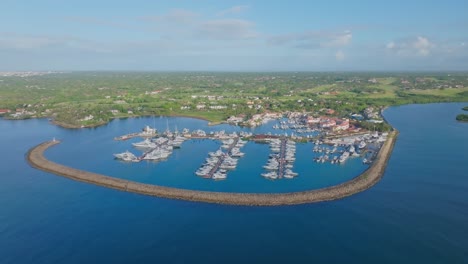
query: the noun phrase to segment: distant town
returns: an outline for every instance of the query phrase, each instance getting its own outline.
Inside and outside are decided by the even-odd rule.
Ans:
[[[252,127],[260,125],[272,119],[294,115],[302,115],[310,126],[336,131],[360,128],[384,131],[389,129],[379,113],[387,106],[414,103],[468,101],[468,74],[458,73],[311,73],[306,72],[288,73],[209,73],[183,72],[165,73],[153,72],[13,72],[0,72],[0,115],[7,119],[49,118],[58,125],[73,128],[90,127],[104,124],[115,118],[155,115],[184,116],[206,119],[215,125],[222,122]]]

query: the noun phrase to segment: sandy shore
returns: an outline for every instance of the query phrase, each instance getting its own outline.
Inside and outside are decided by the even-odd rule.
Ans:
[[[335,186],[308,191],[285,193],[258,194],[254,193],[235,193],[213,192],[189,190],[166,187],[130,181],[89,172],[76,169],[55,163],[46,159],[43,154],[46,149],[60,143],[59,141],[49,141],[32,148],[27,154],[27,159],[31,166],[38,169],[75,180],[124,191],[160,197],[193,201],[213,203],[237,205],[263,206],[288,205],[327,201],[339,199],[361,192],[371,187],[381,179],[392,151],[398,133],[395,131],[390,133],[387,141],[385,142],[372,165],[364,173],[349,181]]]

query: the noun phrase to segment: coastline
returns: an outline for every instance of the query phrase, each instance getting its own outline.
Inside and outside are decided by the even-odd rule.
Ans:
[[[69,167],[47,160],[43,154],[47,149],[60,143],[60,141],[48,141],[40,144],[30,149],[26,155],[26,159],[32,167],[61,176],[80,181],[118,190],[152,196],[164,198],[192,201],[233,205],[265,206],[289,205],[329,201],[339,199],[361,192],[368,189],[377,183],[382,177],[396,141],[398,131],[394,130],[390,134],[387,140],[382,147],[379,152],[376,159],[368,169],[358,176],[349,181],[334,186],[307,191],[284,193],[270,193],[266,194],[252,193],[233,193],[200,191],[181,189],[141,183],[107,176],[95,173],[80,170]]]
[[[88,125],[84,126],[85,125],[79,126],[73,125],[65,123],[64,123],[53,119],[49,122],[57,126],[67,129],[73,129],[90,128],[95,128],[101,126],[103,126],[109,123],[110,122],[103,122],[96,124],[92,125]]]
[[[109,121],[96,124],[92,125],[80,126],[73,125],[61,122],[54,119],[51,119],[51,123],[57,126],[68,129],[74,129],[91,128],[95,128],[101,126],[106,125],[115,119],[137,118],[144,117],[151,117],[156,115],[134,115],[136,116],[120,117],[114,117],[109,120]],[[171,117],[181,117],[192,118],[207,121],[209,126],[221,124],[224,122],[213,122],[206,118],[194,116],[186,115],[172,114],[168,114],[170,115],[164,115],[162,116]]]

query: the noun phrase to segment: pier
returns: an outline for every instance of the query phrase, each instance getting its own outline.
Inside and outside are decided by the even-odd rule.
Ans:
[[[214,174],[220,169],[220,167],[226,158],[227,157],[228,157],[232,150],[237,144],[239,141],[239,137],[236,137],[232,140],[234,141],[230,144],[229,145],[225,152],[218,156],[216,156],[217,160],[215,164],[213,166],[206,174],[202,175],[201,176],[201,177],[209,179],[213,178]]]
[[[271,151],[270,158],[265,166],[262,166],[268,171],[273,171],[266,173],[262,173],[261,176],[273,180],[285,178],[291,179],[298,175],[298,174],[292,171],[291,169],[293,165],[292,164],[296,158],[294,157],[295,151],[295,146],[292,146],[290,142],[294,142],[285,137],[270,139],[269,138]]]
[[[262,206],[289,205],[328,201],[339,199],[361,192],[375,185],[383,176],[389,158],[393,149],[398,133],[394,131],[389,134],[387,140],[382,147],[377,155],[376,159],[369,168],[360,175],[349,181],[341,184],[325,188],[307,191],[286,193],[271,193],[267,194],[255,193],[232,193],[200,191],[188,190],[154,185],[141,183],[107,176],[95,173],[84,171],[69,167],[47,160],[44,156],[44,151],[60,143],[59,141],[49,141],[38,145],[29,150],[26,156],[27,160],[32,167],[51,173],[79,181],[128,192],[165,198],[202,202],[235,205]]]
[[[287,139],[283,138],[281,139],[280,150],[280,154],[278,162],[279,162],[278,171],[278,178],[282,180],[284,173],[286,159],[285,161],[286,148],[286,145]]]
[[[216,163],[213,167],[206,175],[202,176],[204,178],[213,178],[213,176],[219,168],[224,159],[224,156],[226,155],[221,155],[223,156],[218,157],[218,161]]]
[[[157,146],[153,148],[151,148],[143,153],[139,158],[138,156],[138,160],[140,161],[144,159],[145,159],[145,158],[148,154],[152,152],[158,148],[162,147],[165,144],[159,144],[155,142],[152,142]]]

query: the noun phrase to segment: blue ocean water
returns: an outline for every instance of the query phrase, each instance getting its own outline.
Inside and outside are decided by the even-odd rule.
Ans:
[[[230,133],[234,131],[246,131],[256,133],[291,133],[291,131],[274,130],[271,123],[253,129],[227,125],[209,126],[206,121],[187,118],[155,118],[148,117],[133,119],[115,120],[108,125],[92,129],[77,130],[60,130],[55,137],[64,142],[48,151],[46,155],[52,160],[76,168],[140,182],[189,189],[213,191],[248,192],[287,192],[314,189],[334,185],[348,180],[358,175],[368,167],[360,158],[349,159],[345,165],[319,164],[313,161],[314,153],[312,143],[297,143],[297,154],[293,169],[301,175],[291,180],[286,179],[273,181],[265,179],[261,174],[266,171],[261,167],[267,163],[270,152],[269,145],[249,142],[240,150],[246,154],[240,159],[236,170],[229,172],[227,180],[219,181],[209,180],[198,177],[194,173],[205,161],[210,151],[215,151],[221,147],[222,143],[218,140],[195,139],[184,142],[180,149],[175,149],[172,155],[165,161],[160,162],[148,161],[137,163],[120,162],[113,159],[112,153],[120,153],[128,150],[139,156],[142,152],[132,147],[131,143],[141,141],[141,137],[125,141],[114,141],[114,137],[131,132],[140,131],[145,125],[150,124],[163,132],[167,126],[173,127],[186,128],[191,130],[202,129],[208,132],[223,130]],[[44,126],[49,126],[44,119]]]
[[[409,105],[388,108],[383,115],[401,132],[383,178],[374,188],[339,201],[293,206],[271,207],[228,206],[172,200],[121,192],[70,180],[30,168],[24,159],[25,152],[32,146],[55,137],[63,140],[62,144],[46,153],[50,159],[71,165],[134,180],[180,186],[189,178],[198,179],[193,175],[176,181],[152,173],[162,169],[164,163],[152,164],[140,163],[137,171],[148,172],[136,180],[133,173],[135,164],[108,163],[112,153],[130,148],[127,142],[114,142],[111,137],[140,129],[148,120],[143,118],[114,121],[106,127],[86,130],[67,130],[48,124],[46,120],[0,121],[0,253],[0,263],[263,263],[320,262],[337,263],[468,263],[468,249],[468,124],[455,122],[455,117],[466,103]],[[245,178],[249,167],[263,165],[260,151],[264,146],[246,145],[246,157],[239,162],[239,169],[246,167],[246,173],[230,174],[222,187],[224,191],[245,186],[254,186],[251,181],[254,177]],[[218,148],[217,142],[184,143],[180,152],[174,154],[174,160],[184,160],[185,149]],[[303,181],[309,187],[319,187],[328,184],[314,181]],[[194,128],[203,125],[203,121],[190,119]],[[310,145],[298,146],[298,151],[310,151]],[[301,178],[306,178],[309,169],[303,169]],[[243,187],[245,191],[257,191],[252,187]],[[321,172],[309,176],[320,178]],[[194,156],[204,159],[206,153]],[[365,168],[356,167],[356,173]],[[286,184],[284,180],[272,183]]]

